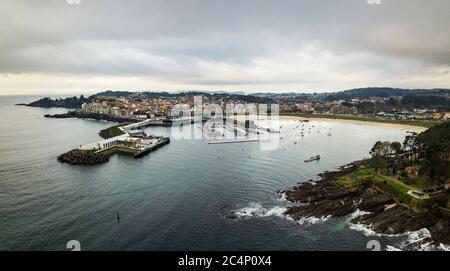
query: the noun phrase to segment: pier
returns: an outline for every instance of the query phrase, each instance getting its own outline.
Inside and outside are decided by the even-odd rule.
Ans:
[[[165,121],[161,119],[149,119],[141,122],[129,124],[130,125],[123,126],[118,129],[120,129],[124,132],[126,132],[130,130],[139,129],[140,129],[151,126],[159,126],[170,127],[172,126],[172,122]]]
[[[209,144],[225,144],[242,143],[253,142],[257,142],[260,140],[258,139],[246,139],[242,140],[235,140],[219,141],[211,141],[207,143]]]
[[[136,129],[153,125],[157,125],[161,123],[154,120],[146,120],[141,122],[119,127],[125,134],[107,139],[85,145],[80,146],[78,150],[85,151],[93,151],[99,154],[105,154],[109,156],[118,153],[123,153],[131,155],[135,158],[139,158],[165,145],[170,143],[170,138],[166,137],[147,136],[142,130],[142,136],[137,136],[132,132]]]
[[[170,143],[170,138],[158,137],[150,137],[145,139],[135,138],[128,138],[127,140],[121,141],[113,147],[107,149],[99,150],[95,153],[99,153],[109,155],[109,156],[117,153],[121,153],[130,155],[137,159],[142,157],[147,154],[158,149],[163,146]]]

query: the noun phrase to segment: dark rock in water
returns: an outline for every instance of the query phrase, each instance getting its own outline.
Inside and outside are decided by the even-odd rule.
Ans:
[[[450,220],[448,219],[440,219],[434,225],[430,227],[430,231],[435,240],[440,240],[441,243],[446,244],[450,244]]]
[[[90,113],[86,113],[81,111],[69,111],[69,112],[61,114],[49,115],[50,114],[44,115],[44,117],[49,118],[64,119],[69,118],[90,119],[99,120],[104,120],[113,122],[124,123],[128,123],[139,122],[139,120],[126,118],[118,117],[107,114]]]
[[[386,234],[399,234],[401,233],[420,230],[424,228],[428,228],[437,223],[440,217],[438,216],[432,211],[421,214],[416,213],[400,205],[397,205],[388,209],[384,209],[378,212],[375,212],[358,217],[352,220],[352,223],[358,223],[367,225],[371,225],[376,232]]]
[[[109,161],[109,157],[107,155],[103,154],[95,153],[95,151],[88,151],[75,149],[59,156],[57,159],[59,162],[68,164],[73,165],[84,165],[91,166],[100,164],[105,163]]]
[[[319,175],[323,178],[314,184],[308,182],[302,183],[290,190],[284,191],[287,201],[302,203],[298,206],[289,207],[285,213],[286,214],[297,220],[303,217],[340,217],[347,216],[358,210],[369,213],[355,218],[350,223],[367,225],[375,232],[385,234],[398,234],[416,231],[426,228],[430,231],[432,237],[428,239],[434,244],[450,244],[450,223],[449,219],[442,216],[438,207],[425,212],[417,213],[399,204],[389,195],[380,190],[372,184],[372,180],[365,180],[359,185],[357,189],[351,191],[345,188],[336,185],[336,180],[358,168],[359,167],[342,167],[340,171],[326,172]],[[418,248],[419,242],[415,245],[411,244],[409,249]]]

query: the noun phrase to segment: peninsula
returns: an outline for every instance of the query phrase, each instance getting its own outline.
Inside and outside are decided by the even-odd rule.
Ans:
[[[371,151],[372,159],[358,161],[342,167],[338,170],[320,174],[321,180],[300,183],[292,189],[280,191],[290,201],[301,204],[289,208],[285,213],[296,220],[305,217],[342,217],[360,211],[362,215],[354,218],[351,223],[364,225],[376,233],[385,234],[399,234],[427,228],[432,235],[421,243],[450,244],[450,122],[435,126],[419,134],[412,134],[406,137],[403,145],[398,142],[377,142]],[[417,247],[409,247],[405,249],[416,249]]]

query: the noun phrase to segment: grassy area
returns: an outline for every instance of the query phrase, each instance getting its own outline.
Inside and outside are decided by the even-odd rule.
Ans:
[[[104,129],[99,132],[99,135],[104,139],[108,139],[114,137],[119,136],[124,134],[124,132],[121,132],[123,131],[118,128],[125,125],[123,125],[123,124],[121,125],[117,125]]]
[[[413,176],[409,175],[408,178],[403,182],[410,186],[419,189],[429,189],[437,186],[437,185],[436,181],[430,180],[430,178],[426,176]]]
[[[343,176],[337,180],[336,180],[335,184],[338,186],[343,187],[351,191],[355,191],[358,187],[363,181],[366,177],[373,176],[375,173],[373,169],[360,169],[350,174]]]
[[[387,176],[380,173],[381,172],[375,173],[375,169],[369,168],[362,168],[350,174],[343,176],[336,181],[336,185],[342,187],[346,188],[353,191],[357,189],[357,188],[363,181],[367,177],[373,176],[374,181],[388,185],[402,193],[406,194],[410,190],[414,188],[405,184],[398,180],[393,176]]]
[[[318,114],[298,113],[284,112],[280,112],[280,116],[295,116],[307,118],[314,118],[335,119],[354,120],[372,122],[385,123],[417,126],[424,127],[428,128],[436,125],[442,122],[438,121],[418,120],[388,120],[372,118],[367,118],[352,116],[337,115],[323,114]]]
[[[385,183],[399,191],[406,194],[408,191],[413,189],[413,187],[411,187],[405,184],[391,176],[387,176],[379,174],[378,174],[373,178],[377,181]]]
[[[338,187],[343,187],[351,191],[355,191],[367,177],[373,177],[373,184],[380,189],[391,195],[396,201],[413,210],[420,211],[428,210],[436,200],[432,199],[417,199],[407,194],[408,191],[415,188],[405,184],[398,180],[393,176],[387,176],[380,173],[381,172],[375,173],[375,170],[371,168],[362,168],[354,172],[341,177],[335,183]],[[450,194],[447,198],[441,199],[441,205],[445,206],[450,199]]]

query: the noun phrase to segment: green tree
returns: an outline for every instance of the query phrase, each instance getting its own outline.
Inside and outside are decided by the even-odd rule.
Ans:
[[[414,154],[416,152],[417,148],[416,142],[417,140],[417,135],[415,134],[411,135],[406,136],[403,145],[403,150],[407,155],[409,165],[412,165]]]
[[[373,167],[377,173],[380,169],[382,169],[386,168],[386,163],[385,156],[390,153],[390,144],[389,142],[385,142],[377,141],[371,150],[370,153],[372,157],[370,163],[371,167]]]
[[[392,162],[392,174],[394,175],[398,172],[400,163],[399,155],[402,153],[402,146],[400,142],[392,142],[390,145],[390,147],[393,152],[394,156]]]
[[[420,134],[417,138],[417,143],[421,151],[422,158],[421,162],[422,168],[421,172],[429,177],[433,182],[444,183],[450,176],[450,162],[445,158],[445,154],[450,151],[450,122],[446,122],[433,127]]]

